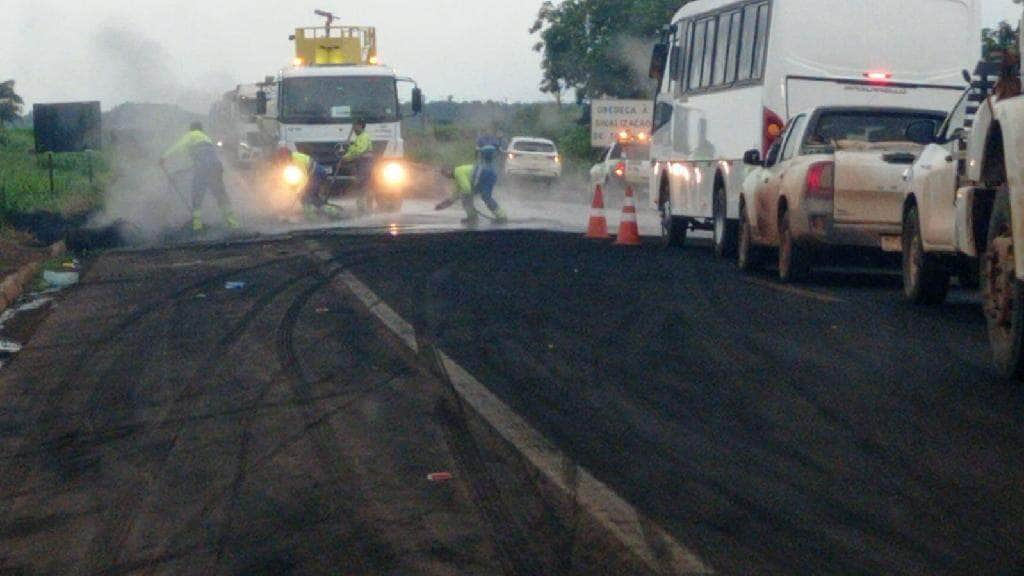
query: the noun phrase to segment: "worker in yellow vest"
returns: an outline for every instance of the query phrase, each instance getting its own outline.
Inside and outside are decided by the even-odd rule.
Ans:
[[[233,211],[230,199],[227,195],[223,178],[223,166],[217,154],[217,146],[210,137],[206,135],[200,122],[193,122],[189,131],[164,153],[160,160],[160,165],[164,168],[167,160],[179,154],[188,154],[193,164],[192,205],[192,227],[195,232],[203,231],[202,206],[206,193],[212,193],[220,208],[227,226],[236,230],[240,225]]]
[[[286,184],[295,187],[307,218],[312,220],[321,217],[336,218],[341,215],[339,210],[328,203],[323,187],[328,174],[326,169],[310,156],[297,151],[293,151],[286,147],[280,147],[274,155],[274,166],[281,170]]]
[[[361,212],[366,212],[370,207],[371,190],[369,186],[373,171],[374,159],[372,139],[366,131],[366,122],[362,120],[355,120],[349,142],[336,170],[338,174],[347,174],[355,177],[355,186],[357,203]]]

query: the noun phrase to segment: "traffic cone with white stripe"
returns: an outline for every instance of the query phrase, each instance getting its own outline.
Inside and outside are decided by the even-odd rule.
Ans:
[[[621,246],[638,246],[642,244],[639,233],[633,186],[628,186],[626,190],[619,231],[615,244]]]
[[[596,239],[608,239],[610,238],[604,204],[602,187],[597,184],[590,213],[589,227],[585,238]]]

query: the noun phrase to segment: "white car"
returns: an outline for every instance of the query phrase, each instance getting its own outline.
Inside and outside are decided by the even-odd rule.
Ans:
[[[627,184],[633,186],[635,191],[639,192],[648,188],[650,177],[650,144],[628,143],[616,143],[607,152],[602,162],[593,166],[590,172],[592,184],[601,185],[605,187],[616,186],[623,187]]]
[[[517,137],[512,139],[508,148],[508,154],[505,166],[505,175],[509,177],[528,177],[552,180],[558,180],[562,174],[562,161],[555,145],[552,141],[546,139]]]

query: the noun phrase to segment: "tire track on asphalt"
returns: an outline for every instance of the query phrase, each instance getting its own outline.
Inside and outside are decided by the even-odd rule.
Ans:
[[[317,274],[316,269],[310,266],[308,272],[302,273],[276,285],[259,297],[242,318],[233,325],[210,352],[205,361],[193,373],[182,390],[171,400],[158,419],[157,429],[163,428],[166,420],[174,413],[178,412],[179,404],[194,393],[204,382],[201,377],[208,375],[215,375],[215,367],[223,362],[231,348],[239,341],[253,321],[261,314],[282,294],[294,286]],[[133,530],[138,510],[145,509],[146,503],[158,494],[154,488],[180,442],[182,434],[180,427],[170,440],[162,459],[155,466],[162,472],[156,475],[150,474],[149,486],[144,490],[132,491],[142,496],[128,505],[121,504],[121,508],[129,511],[126,518],[112,518],[107,530],[113,532],[100,539],[100,549],[106,551],[117,551],[112,564],[120,564],[126,551],[125,542]],[[260,393],[256,403],[263,400],[272,385],[266,385]],[[103,381],[111,381],[113,374],[108,374]]]
[[[226,503],[228,519],[222,529],[217,544],[217,566],[223,562],[227,538],[231,531],[232,513],[237,507],[237,501],[240,490],[251,472],[258,469],[305,436],[312,429],[322,425],[325,421],[347,408],[360,397],[403,376],[399,374],[380,381],[360,385],[356,390],[325,397],[331,398],[353,395],[357,396],[308,424],[302,432],[280,444],[264,456],[254,460],[250,450],[252,438],[251,429],[257,417],[257,411],[246,408],[237,412],[241,413],[248,412],[250,416],[244,419],[242,438],[234,473],[227,489],[216,492],[206,500],[198,513],[186,522],[184,528],[165,542],[158,557],[167,556],[167,549],[174,550],[181,537],[190,534],[218,505]],[[303,307],[331,281],[331,276],[325,276],[323,271],[315,265],[310,272],[289,282],[285,291],[276,291],[275,298],[299,283],[320,276],[319,280],[298,298]],[[287,377],[292,367],[283,365],[261,388],[252,406],[258,406],[281,377]],[[323,397],[309,396],[302,399],[293,400],[287,406],[301,408],[308,413]],[[351,264],[370,263],[381,256],[377,255],[347,262]],[[332,264],[351,258],[351,253],[346,253],[332,258],[326,262]],[[330,374],[312,383],[313,386],[327,382],[336,377],[336,374]],[[337,337],[336,333],[317,340],[321,342]],[[350,252],[363,253],[364,249],[360,247]],[[288,320],[287,314],[277,329]],[[292,334],[296,326],[292,325],[288,329]]]

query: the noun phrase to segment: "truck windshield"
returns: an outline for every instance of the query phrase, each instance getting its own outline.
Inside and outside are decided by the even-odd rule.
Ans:
[[[814,150],[831,149],[834,143],[845,140],[868,143],[899,142],[908,140],[907,130],[911,125],[921,121],[933,122],[933,134],[945,120],[941,113],[921,112],[896,112],[837,111],[822,113],[816,124],[808,132],[804,145],[805,151]]]
[[[361,119],[369,123],[398,122],[398,106],[397,93],[394,79],[387,77],[309,77],[285,79],[282,85],[282,123],[313,124],[350,123],[355,119]]]

